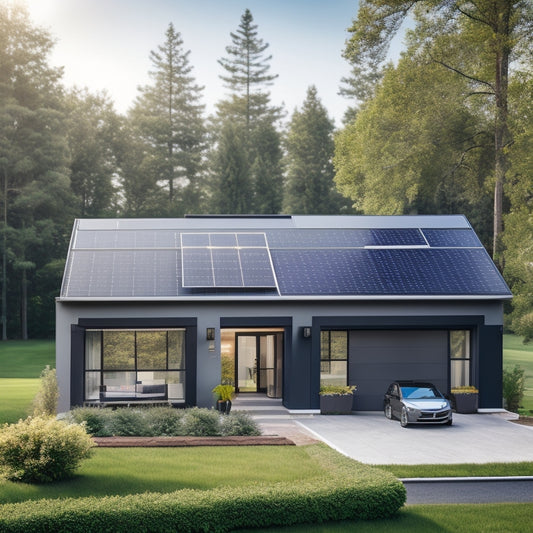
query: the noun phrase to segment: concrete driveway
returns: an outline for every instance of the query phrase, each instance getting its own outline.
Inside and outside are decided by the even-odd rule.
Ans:
[[[506,462],[533,461],[533,427],[520,425],[512,422],[505,414],[454,414],[453,426],[411,426],[403,429],[398,421],[386,419],[382,413],[372,412],[358,412],[351,416],[320,415],[296,420],[298,424],[335,449],[352,458],[367,464],[436,464]]]

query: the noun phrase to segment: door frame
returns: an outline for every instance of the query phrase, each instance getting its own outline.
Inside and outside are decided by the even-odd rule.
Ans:
[[[274,343],[274,365],[272,369],[275,375],[277,371],[278,355],[278,339],[281,339],[281,369],[283,373],[284,345],[284,331],[280,329],[279,331],[258,331],[254,330],[244,331],[239,331],[235,332],[235,372],[234,377],[235,391],[242,394],[251,393],[267,394],[267,384],[261,384],[261,370],[267,370],[271,367],[260,368],[260,339],[272,335],[277,339]],[[239,357],[238,337],[255,337],[256,341],[256,352],[255,356],[256,366],[256,387],[255,391],[245,391],[243,392],[239,390],[239,367],[238,363]]]

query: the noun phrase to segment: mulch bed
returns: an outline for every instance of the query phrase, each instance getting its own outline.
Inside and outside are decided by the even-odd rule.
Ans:
[[[520,418],[519,419],[511,420],[515,423],[522,425],[533,426],[533,417],[520,416]]]
[[[205,446],[265,446],[296,445],[293,441],[285,437],[273,436],[233,436],[231,437],[93,437],[93,441],[100,447],[182,447]]]

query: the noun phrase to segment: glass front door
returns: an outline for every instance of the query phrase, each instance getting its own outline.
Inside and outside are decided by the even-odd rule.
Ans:
[[[264,392],[270,397],[281,397],[282,344],[283,333],[259,334],[236,333],[236,363],[235,367],[236,375],[236,392]]]

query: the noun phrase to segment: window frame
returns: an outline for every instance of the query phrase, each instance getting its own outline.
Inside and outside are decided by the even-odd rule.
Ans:
[[[324,365],[328,365],[329,371],[328,373],[331,373],[332,362],[345,362],[345,379],[343,385],[349,385],[349,330],[345,329],[320,329],[320,385],[324,385],[322,377]],[[332,332],[343,332],[346,336],[346,349],[344,358],[332,357],[332,343],[331,336]],[[327,333],[327,348],[326,353],[327,357],[324,357],[323,342],[323,335]]]
[[[97,386],[100,392],[105,385],[105,374],[120,373],[134,373],[135,392],[139,383],[139,374],[149,372],[154,373],[165,373],[165,386],[168,391],[170,373],[180,377],[177,383],[182,385],[182,392],[179,397],[169,397],[167,392],[168,401],[175,404],[185,403],[187,386],[187,328],[183,327],[130,327],[119,328],[93,327],[85,328],[85,333],[83,371],[84,375],[83,382],[83,402],[92,402],[100,400],[90,396],[87,390],[88,376],[90,374],[97,378]],[[133,332],[133,357],[134,361],[133,367],[113,368],[105,367],[105,347],[104,334],[107,332],[117,333],[122,332]],[[138,333],[145,332],[165,332],[165,368],[146,368],[139,366],[138,355]],[[182,332],[180,367],[170,368],[169,363],[170,359],[169,352],[169,332]],[[88,333],[97,333],[99,348],[99,353],[97,357],[89,354],[88,345]],[[97,368],[89,368],[88,363],[91,359]],[[127,402],[142,401],[133,398]],[[131,386],[126,382],[124,386]]]

